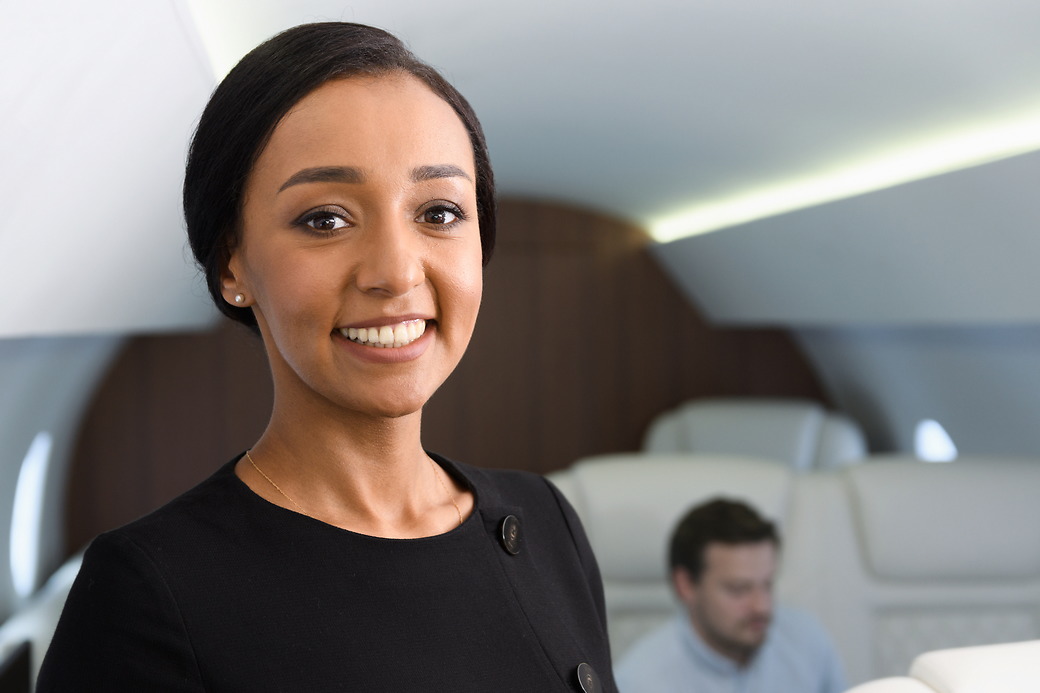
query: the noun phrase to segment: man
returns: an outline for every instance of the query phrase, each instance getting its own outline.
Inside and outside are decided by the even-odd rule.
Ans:
[[[680,615],[639,640],[617,664],[616,677],[621,693],[673,693],[681,691],[696,693],[840,693],[845,690],[844,679],[835,650],[821,626],[806,614],[774,606],[773,589],[780,541],[774,525],[745,504],[719,498],[690,510],[672,535],[669,556],[672,584],[684,608]]]

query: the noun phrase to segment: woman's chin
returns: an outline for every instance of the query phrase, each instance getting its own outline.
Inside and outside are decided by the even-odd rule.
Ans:
[[[409,392],[352,403],[346,407],[370,418],[381,419],[398,419],[420,414],[429,398],[425,393]]]
[[[391,419],[400,419],[420,414],[425,402],[417,405],[413,404],[409,404],[393,403],[376,409],[372,412],[372,416],[376,418]]]

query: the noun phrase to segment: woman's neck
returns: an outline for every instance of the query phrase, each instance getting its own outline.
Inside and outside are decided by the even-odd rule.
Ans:
[[[420,442],[421,410],[399,418],[372,417],[350,412],[338,412],[335,417],[303,407],[276,407],[266,431],[236,468],[236,473],[250,488],[271,502],[346,529],[375,536],[406,537],[428,536],[449,530],[459,523],[458,496],[465,493],[425,453]]]

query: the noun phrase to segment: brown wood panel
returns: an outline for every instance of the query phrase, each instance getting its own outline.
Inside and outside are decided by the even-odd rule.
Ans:
[[[638,449],[644,430],[654,415],[689,398],[723,395],[823,397],[819,382],[791,339],[781,330],[722,330],[707,325],[675,288],[649,254],[646,232],[620,220],[561,205],[521,200],[501,201],[496,255],[486,271],[482,311],[470,349],[457,370],[426,407],[423,439],[428,448],[481,466],[549,472],[590,454]],[[67,501],[68,548],[75,550],[99,532],[135,518],[190,487],[257,438],[265,426],[273,393],[261,343],[244,329],[227,323],[207,334],[150,336],[131,339],[101,385],[82,423]]]
[[[146,513],[197,483],[259,436],[270,413],[272,390],[261,343],[243,328],[226,323],[206,334],[142,336],[130,339],[99,386],[81,424],[71,466],[66,505],[66,547],[71,553],[99,532],[124,523]]]

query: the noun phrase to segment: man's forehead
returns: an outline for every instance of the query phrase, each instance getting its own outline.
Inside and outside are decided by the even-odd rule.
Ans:
[[[775,570],[777,559],[777,547],[772,541],[765,540],[758,542],[733,544],[718,542],[711,542],[706,545],[704,559],[705,574],[731,575],[744,574],[751,577]]]

